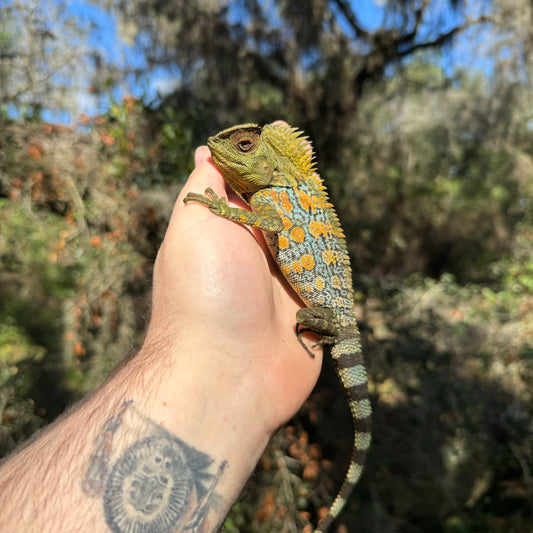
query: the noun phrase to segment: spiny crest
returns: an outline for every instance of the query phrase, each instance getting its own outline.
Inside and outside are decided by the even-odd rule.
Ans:
[[[314,153],[309,139],[300,131],[296,128],[282,124],[272,123],[264,126],[261,135],[264,141],[274,148],[281,156],[289,159],[291,163],[295,165],[304,176],[312,176],[316,169],[314,158]]]
[[[303,176],[313,181],[320,194],[325,201],[326,213],[331,223],[340,233],[341,237],[340,242],[343,248],[346,248],[343,232],[337,214],[329,200],[326,188],[323,184],[323,182],[316,170],[316,163],[314,159],[314,154],[309,138],[296,128],[287,125],[274,123],[263,126],[261,135],[264,141],[273,147],[284,157],[289,158],[294,165],[299,169]]]

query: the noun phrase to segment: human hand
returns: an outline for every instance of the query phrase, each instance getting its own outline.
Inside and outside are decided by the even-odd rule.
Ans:
[[[295,413],[310,393],[320,373],[322,348],[315,349],[316,358],[309,357],[295,335],[296,312],[302,305],[274,264],[260,231],[219,218],[203,206],[183,203],[184,196],[190,192],[202,192],[210,186],[218,196],[227,197],[224,179],[210,161],[209,149],[203,145],[195,154],[195,168],[177,200],[167,233],[157,257],[155,268],[152,318],[146,342],[167,337],[185,368],[196,368],[214,377],[213,388],[229,384],[237,389],[243,383],[256,394],[262,406],[262,416],[271,433]],[[230,192],[228,202],[230,206],[245,207],[240,199]]]

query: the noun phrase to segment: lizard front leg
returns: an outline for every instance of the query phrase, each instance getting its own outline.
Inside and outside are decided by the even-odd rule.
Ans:
[[[284,227],[283,222],[281,218],[273,207],[267,202],[263,200],[253,200],[253,211],[228,206],[226,199],[217,195],[211,188],[206,188],[205,194],[193,193],[188,193],[184,199],[184,203],[194,202],[206,206],[216,215],[229,220],[250,226],[255,227],[267,232],[278,233],[282,231]]]
[[[296,318],[297,322],[296,331],[298,340],[306,350],[311,357],[315,357],[303,341],[301,334],[304,331],[311,331],[317,334],[322,338],[313,347],[323,344],[334,344],[337,340],[339,329],[339,322],[336,314],[332,309],[325,307],[315,306],[303,308],[297,311]]]

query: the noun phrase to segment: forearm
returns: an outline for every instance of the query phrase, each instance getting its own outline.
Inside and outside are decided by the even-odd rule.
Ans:
[[[0,503],[4,511],[0,516],[0,531],[48,532],[55,531],[127,532],[134,523],[143,523],[146,531],[160,531],[147,525],[164,522],[173,528],[163,530],[181,531],[194,524],[199,532],[215,531],[235,499],[267,443],[271,430],[257,418],[260,406],[252,405],[258,391],[247,390],[246,380],[239,379],[239,373],[217,366],[217,354],[213,353],[213,369],[202,368],[207,358],[197,358],[198,366],[188,357],[160,355],[172,348],[153,345],[145,348],[93,395],[47,430],[19,453],[5,462],[0,470]],[[193,348],[185,345],[179,349],[184,352]],[[222,372],[221,380],[213,378],[217,372]]]

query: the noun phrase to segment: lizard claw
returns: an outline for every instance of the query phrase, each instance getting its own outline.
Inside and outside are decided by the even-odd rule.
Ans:
[[[315,354],[313,354],[303,340],[302,337],[301,333],[304,331],[309,331],[308,327],[303,329],[301,324],[297,323],[296,326],[296,332],[297,338],[300,343],[306,351],[310,357],[315,358]],[[317,343],[313,345],[312,344],[312,348],[318,347],[317,346],[321,343]]]
[[[210,211],[220,216],[224,213],[227,207],[226,199],[217,195],[211,188],[206,188],[204,194],[191,192],[186,195],[183,200],[185,204],[192,202],[198,203],[205,206],[209,208]]]
[[[204,194],[206,196],[210,197],[214,200],[220,199],[219,198],[217,194],[216,194],[212,188],[209,187],[205,189]]]
[[[196,202],[205,205],[210,205],[211,201],[216,201],[220,199],[216,193],[210,188],[206,188],[203,194],[193,192],[189,192],[184,199],[184,203],[192,202]]]
[[[190,202],[195,202],[203,204],[205,199],[204,195],[198,193],[190,192],[185,196],[183,200],[185,204],[189,203]]]

